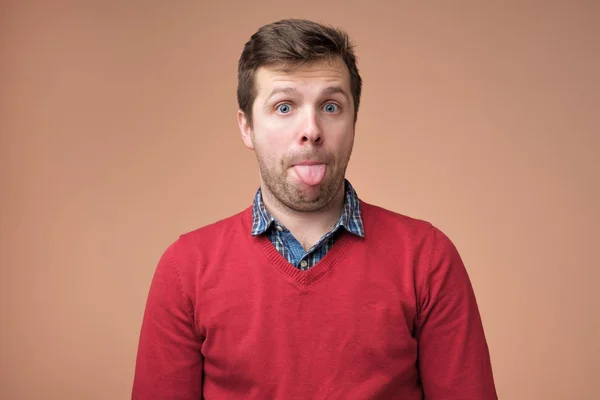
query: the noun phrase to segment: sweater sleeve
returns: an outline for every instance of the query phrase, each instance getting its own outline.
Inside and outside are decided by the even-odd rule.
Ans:
[[[198,400],[202,398],[202,384],[203,360],[200,349],[201,341],[195,329],[191,300],[184,291],[175,253],[176,244],[172,244],[164,253],[159,261],[151,283],[143,317],[139,340],[132,392],[132,400],[176,399],[183,400]]]
[[[429,248],[431,252],[428,272],[424,277],[419,301],[420,309],[417,330],[417,337],[419,349],[419,367],[426,400],[494,400],[498,398],[494,382],[489,352],[473,288],[462,260],[457,250],[448,237],[434,227]]]

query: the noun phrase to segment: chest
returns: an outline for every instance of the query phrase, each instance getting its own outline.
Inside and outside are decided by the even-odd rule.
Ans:
[[[366,258],[362,265],[341,262],[319,280],[305,287],[266,265],[248,265],[234,273],[223,271],[218,281],[204,282],[200,287],[196,310],[198,329],[204,337],[202,351],[205,362],[205,373],[212,379],[243,379],[249,381],[271,381],[274,385],[289,377],[299,377],[316,385],[326,376],[340,381],[367,379],[372,372],[385,366],[396,373],[413,377],[417,354],[417,345],[414,335],[416,300],[409,274],[403,273],[399,266],[381,265]],[[345,367],[332,369],[332,365]]]

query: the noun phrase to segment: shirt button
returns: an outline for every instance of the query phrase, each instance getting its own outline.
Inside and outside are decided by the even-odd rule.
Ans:
[[[302,260],[300,263],[300,266],[304,268],[304,266],[305,268],[308,264],[306,260]]]
[[[283,231],[283,228],[279,225],[277,225],[277,230],[281,232]]]

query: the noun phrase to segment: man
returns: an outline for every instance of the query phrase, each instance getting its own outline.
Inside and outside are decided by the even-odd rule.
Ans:
[[[497,399],[490,359],[474,293],[461,258],[449,238],[431,224],[363,202],[345,176],[353,145],[362,84],[351,45],[345,32],[306,20],[284,20],[262,27],[246,44],[239,61],[238,118],[243,143],[257,155],[261,183],[252,205],[238,214],[180,236],[165,252],[159,262],[151,285],[142,326],[133,387],[133,399],[277,399],[410,400]]]

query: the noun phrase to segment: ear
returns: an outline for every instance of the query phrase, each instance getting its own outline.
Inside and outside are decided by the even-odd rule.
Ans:
[[[238,110],[238,123],[239,127],[244,143],[249,149],[254,150],[254,145],[252,141],[252,129],[247,118],[245,114],[242,110]]]

